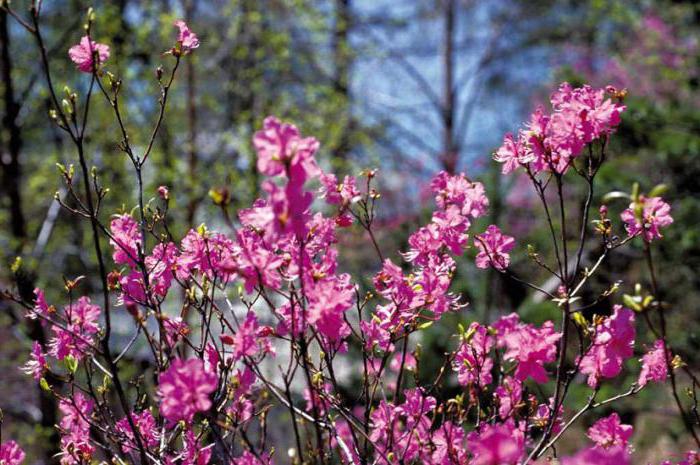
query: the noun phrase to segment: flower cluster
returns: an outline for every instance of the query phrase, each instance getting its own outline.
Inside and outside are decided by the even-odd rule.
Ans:
[[[506,135],[502,146],[494,153],[494,159],[503,165],[502,172],[507,174],[522,166],[532,174],[548,171],[561,174],[565,173],[587,144],[610,135],[621,122],[620,115],[627,107],[606,97],[606,93],[617,95],[616,89],[596,89],[586,85],[575,89],[569,83],[563,83],[550,99],[552,111],[549,115],[541,106],[532,114],[529,121],[516,137],[511,134]]]

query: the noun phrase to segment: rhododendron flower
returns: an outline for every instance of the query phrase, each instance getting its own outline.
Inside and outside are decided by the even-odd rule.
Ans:
[[[320,145],[314,137],[303,138],[295,125],[283,123],[273,116],[268,116],[264,121],[262,130],[255,133],[253,143],[258,155],[257,167],[261,174],[271,176],[286,175],[301,184],[309,177],[317,175],[320,171],[315,163],[314,155]]]
[[[307,311],[309,323],[316,327],[320,334],[332,341],[336,341],[345,337],[351,332],[345,321],[344,314],[352,305],[355,295],[355,290],[348,274],[343,276],[323,279],[317,282],[306,291],[309,302]]]
[[[93,73],[93,63],[94,58],[97,58],[97,63],[94,63],[94,67],[97,68],[100,64],[105,62],[110,57],[110,49],[107,45],[98,43],[90,39],[90,37],[86,35],[81,38],[80,42],[69,49],[69,57],[75,64],[80,71],[86,73]]]
[[[436,195],[435,200],[439,208],[445,210],[451,205],[457,206],[462,215],[476,218],[484,215],[488,209],[489,201],[485,194],[485,190],[482,183],[476,182],[470,182],[463,172],[458,175],[451,175],[443,170],[433,178],[430,185],[432,190]]]
[[[145,447],[150,448],[154,448],[159,445],[158,429],[154,418],[149,410],[145,410],[139,413],[133,411],[131,416]],[[116,422],[116,430],[125,435],[126,439],[122,445],[123,452],[127,453],[136,449],[137,444],[127,416]]]
[[[633,311],[616,304],[612,315],[596,326],[595,333],[591,348],[584,356],[580,363],[581,373],[588,374],[588,386],[595,387],[598,383],[600,378],[613,378],[621,372],[623,362],[633,355],[635,332],[634,322],[635,318]]]
[[[206,371],[203,360],[194,358],[188,360],[176,359],[172,362],[169,368],[160,374],[159,379],[158,394],[161,400],[160,409],[161,415],[172,424],[182,420],[188,423],[192,421],[195,413],[208,410],[212,405],[209,395],[217,389],[217,378],[215,374]]]
[[[594,448],[585,449],[570,457],[562,457],[561,461],[561,465],[630,465],[630,456],[624,447],[616,447],[608,449],[593,447]]]
[[[247,450],[245,450],[241,456],[234,458],[230,461],[229,465],[273,465],[271,455],[265,454],[261,454],[259,457]]]
[[[186,54],[199,47],[200,43],[198,38],[196,34],[190,30],[187,24],[182,20],[177,20],[173,23],[179,30],[178,38],[177,40],[180,45],[182,54]]]
[[[487,328],[475,322],[469,326],[468,334],[472,334],[470,341],[462,343],[454,358],[453,368],[458,374],[458,380],[461,385],[466,386],[476,383],[479,386],[484,387],[492,382],[492,378],[491,371],[493,367],[493,361],[488,355],[494,344],[494,338],[488,334]]]
[[[471,465],[517,465],[524,455],[524,438],[522,432],[509,423],[504,424],[485,424],[479,431],[469,434],[468,439],[468,449],[474,456]]]
[[[476,257],[476,267],[484,269],[492,266],[499,271],[503,271],[510,265],[510,257],[509,252],[515,247],[515,241],[513,237],[502,234],[499,228],[494,225],[490,225],[484,233],[480,235],[475,239],[474,244],[480,251]]]
[[[30,356],[30,360],[24,365],[22,369],[25,373],[33,376],[35,380],[40,380],[43,376],[44,372],[47,370],[48,366],[43,349],[40,343],[34,340]]]
[[[493,155],[494,160],[500,163],[503,163],[502,172],[504,174],[508,174],[514,171],[520,166],[522,166],[535,159],[531,152],[526,150],[520,139],[515,139],[511,133],[507,133],[504,138],[503,144]]]
[[[645,386],[649,381],[660,382],[664,381],[668,375],[668,368],[665,350],[665,345],[663,340],[657,340],[653,345],[652,349],[645,354],[641,359],[642,367],[638,381],[639,386]]]
[[[502,384],[497,387],[495,391],[494,396],[498,403],[498,410],[500,418],[504,420],[510,417],[515,413],[516,409],[522,398],[522,383],[513,377],[507,376],[503,380]]]
[[[93,343],[93,337],[98,333],[99,329],[98,321],[101,311],[100,307],[92,304],[89,297],[83,296],[70,305],[64,308],[64,314],[66,321],[65,327],[60,327],[56,325],[51,327],[55,337],[50,341],[49,348],[49,354],[62,361],[66,356],[70,355],[79,360],[90,350]]]
[[[660,228],[665,227],[673,223],[673,219],[670,215],[671,207],[659,197],[655,197],[647,198],[641,195],[638,203],[633,202],[628,209],[624,210],[621,214],[621,218],[625,223],[625,228],[630,236],[642,235],[646,242],[650,242],[655,239],[663,237],[660,232]]]
[[[250,357],[262,352],[269,352],[272,350],[269,343],[264,336],[263,331],[266,329],[259,326],[257,317],[254,312],[249,311],[246,316],[235,335],[231,336],[223,334],[221,338],[224,343],[231,345],[233,350],[233,360],[236,361],[244,357]]]
[[[540,383],[545,383],[548,379],[544,364],[556,360],[557,344],[562,334],[554,330],[554,324],[550,321],[545,322],[540,329],[532,325],[520,323],[512,324],[518,320],[517,315],[501,318],[510,324],[498,323],[494,325],[498,332],[498,345],[507,347],[504,357],[505,360],[514,361],[518,363],[515,374],[515,378],[520,381],[524,381],[529,377]]]
[[[630,438],[633,433],[633,426],[621,424],[618,413],[613,413],[609,416],[601,419],[588,429],[587,436],[599,447],[606,449],[619,446],[623,447],[627,445]]]
[[[25,457],[25,453],[15,441],[11,440],[0,445],[0,464],[5,465],[19,465],[23,462]]]
[[[114,249],[113,254],[113,259],[116,264],[127,264],[132,267],[136,267],[136,260],[139,258],[138,251],[141,246],[141,236],[138,223],[131,215],[127,214],[118,215],[110,222],[110,228],[111,236],[110,243]]]
[[[76,392],[72,397],[62,399],[59,403],[59,409],[62,415],[62,418],[59,425],[61,429],[61,463],[65,465],[70,465],[88,462],[94,451],[94,447],[90,442],[90,425],[89,420],[95,403],[90,399],[86,399],[81,392]]]

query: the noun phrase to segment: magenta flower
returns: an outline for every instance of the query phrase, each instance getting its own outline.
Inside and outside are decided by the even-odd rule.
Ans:
[[[55,312],[55,308],[53,306],[49,306],[46,301],[44,291],[38,288],[34,288],[35,302],[33,308],[26,313],[26,317],[33,320],[41,317],[40,322],[43,326],[50,324],[45,320],[51,318]]]
[[[646,242],[650,242],[655,239],[663,237],[659,229],[665,227],[673,223],[673,219],[670,215],[671,207],[659,197],[646,198],[641,196],[638,203],[632,203],[628,209],[624,210],[621,214],[621,218],[625,223],[625,228],[630,236],[642,235]]]
[[[485,424],[480,431],[472,433],[468,436],[468,448],[474,456],[471,465],[516,465],[523,458],[524,452],[524,440],[523,433],[511,423],[503,424]]]
[[[473,182],[467,179],[466,175],[463,172],[458,175],[451,175],[443,170],[433,178],[430,185],[432,190],[436,195],[435,200],[439,208],[445,210],[451,205],[456,205],[462,215],[476,218],[484,215],[488,209],[489,201],[485,194],[484,186],[479,182]]]
[[[19,465],[23,462],[25,457],[25,453],[15,441],[11,440],[0,445],[0,464],[5,465]]]
[[[491,383],[492,379],[491,371],[493,367],[493,361],[488,355],[494,344],[494,338],[488,334],[487,328],[475,322],[469,326],[468,333],[473,333],[469,342],[463,342],[456,354],[453,364],[453,370],[458,373],[458,380],[461,385],[467,386],[474,384],[483,387]]]
[[[140,435],[144,445],[148,448],[154,448],[159,445],[158,429],[154,418],[149,410],[145,410],[139,413],[132,412],[131,417]],[[122,433],[127,438],[121,445],[123,452],[127,453],[136,449],[137,445],[135,438],[127,417],[125,417],[116,422],[116,430]]]
[[[41,344],[34,340],[30,355],[31,359],[21,368],[25,373],[33,376],[35,380],[40,380],[43,376],[44,372],[47,370],[48,366]]]
[[[139,225],[135,219],[130,214],[116,215],[110,224],[110,229],[112,237],[109,244],[114,248],[113,253],[113,259],[116,264],[127,264],[132,267],[136,267],[136,261],[139,257],[138,250],[141,244],[141,237]]]
[[[476,267],[484,269],[492,266],[499,271],[503,271],[510,265],[510,257],[509,252],[515,247],[515,241],[513,237],[502,234],[499,228],[495,225],[490,225],[484,233],[480,235],[475,239],[474,244],[480,251],[476,257]]]
[[[638,381],[639,386],[645,386],[649,381],[660,382],[664,381],[668,375],[668,369],[665,351],[665,345],[663,340],[657,340],[651,349],[641,358],[642,368]]]
[[[621,424],[618,413],[613,413],[609,416],[601,419],[588,429],[587,436],[599,447],[605,449],[609,449],[613,447],[623,447],[627,445],[630,438],[633,433],[633,426]]]
[[[561,465],[630,465],[630,454],[626,451],[624,447],[616,447],[608,449],[603,449],[596,447],[585,449],[572,456],[568,457],[562,457],[561,461]]]
[[[633,355],[635,332],[634,322],[635,318],[632,311],[619,305],[615,305],[613,314],[602,323],[597,325],[591,348],[584,356],[580,363],[581,373],[588,374],[588,386],[595,387],[598,383],[600,378],[613,378],[621,372],[623,362]]]
[[[89,297],[83,296],[70,305],[64,308],[64,316],[66,321],[65,329],[58,326],[52,326],[54,336],[49,345],[49,354],[54,357],[61,360],[70,355],[79,360],[89,351],[94,341],[94,337],[100,330],[98,322],[101,312],[100,307],[92,304]]]
[[[194,358],[187,360],[175,359],[167,370],[160,374],[159,379],[158,394],[160,398],[160,413],[172,424],[181,420],[190,423],[196,413],[208,410],[212,405],[209,395],[216,390],[218,381],[216,375],[205,370],[204,362],[199,359]]]
[[[75,64],[80,71],[86,73],[93,73],[93,68],[97,68],[100,64],[105,62],[110,57],[110,50],[109,46],[92,41],[87,35],[81,38],[79,44],[72,46],[69,50],[69,57]],[[96,56],[98,62],[93,65],[93,60]]]
[[[173,23],[179,30],[178,38],[177,40],[180,45],[182,54],[186,54],[199,47],[200,43],[198,38],[196,34],[190,30],[187,24],[182,20],[177,20]]]
[[[268,116],[263,122],[263,129],[255,133],[253,143],[258,155],[257,168],[263,175],[270,176],[287,175],[290,179],[294,178],[300,185],[309,177],[317,175],[320,171],[317,166],[314,157],[320,143],[313,137],[302,137],[298,129],[294,125],[282,122],[273,116]]]
[[[549,377],[543,365],[556,360],[557,344],[562,334],[555,331],[552,321],[546,321],[540,329],[528,324],[518,323],[513,327],[504,326],[498,335],[498,345],[507,347],[504,356],[505,360],[518,362],[515,377],[518,381],[524,381],[529,377],[540,383],[546,383]]]
[[[315,283],[306,291],[309,303],[307,311],[309,323],[315,326],[320,334],[326,337],[331,341],[337,341],[349,335],[350,331],[344,319],[345,312],[351,307],[355,296],[355,291],[348,274],[342,277],[330,276]]]

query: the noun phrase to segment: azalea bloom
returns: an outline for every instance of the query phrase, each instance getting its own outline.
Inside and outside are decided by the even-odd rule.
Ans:
[[[642,367],[638,381],[639,386],[645,386],[649,381],[660,382],[664,381],[668,375],[668,367],[666,357],[664,340],[656,340],[653,346],[641,359]]]
[[[592,346],[582,359],[580,365],[581,372],[588,375],[588,386],[595,387],[598,383],[600,378],[613,378],[621,372],[623,362],[632,356],[635,336],[634,317],[633,311],[616,304],[612,315],[596,326]]]
[[[492,383],[492,378],[491,371],[493,367],[493,360],[487,356],[494,344],[494,338],[488,334],[487,328],[476,323],[472,323],[469,328],[468,333],[473,333],[469,342],[463,342],[456,354],[453,364],[453,368],[458,374],[458,380],[461,385],[466,386],[476,383],[477,385],[482,387]]]
[[[510,257],[509,252],[515,247],[515,241],[513,237],[502,234],[499,228],[495,225],[490,225],[484,233],[475,238],[474,245],[480,250],[476,257],[476,267],[484,269],[492,266],[499,271],[503,271],[510,265]]]
[[[24,365],[22,369],[24,372],[33,376],[35,380],[40,380],[48,367],[48,366],[43,349],[40,343],[34,340],[30,355],[31,359]]]
[[[208,410],[212,405],[209,395],[217,389],[217,378],[215,374],[206,371],[202,360],[194,358],[189,360],[176,359],[172,362],[169,368],[160,374],[159,379],[158,394],[161,400],[160,409],[162,416],[172,423],[182,420],[188,423],[192,421],[195,413]]]
[[[633,432],[633,426],[621,424],[618,413],[613,413],[609,416],[601,419],[588,429],[587,436],[599,447],[605,449],[609,449],[613,447],[626,446]]]
[[[109,46],[92,41],[88,35],[81,37],[80,42],[69,49],[69,57],[81,72],[92,73],[94,67],[96,68],[110,57],[110,50]],[[93,63],[94,58],[97,58],[97,62]]]
[[[660,229],[673,223],[673,219],[670,214],[671,207],[659,197],[646,198],[641,196],[638,203],[632,203],[628,209],[624,210],[621,214],[621,218],[625,224],[625,228],[630,236],[634,236],[641,235],[647,243],[655,239],[663,237],[660,231]]]
[[[517,465],[523,457],[525,451],[524,446],[523,434],[511,424],[507,423],[505,424],[487,424],[482,427],[480,431],[472,433],[468,436],[468,448],[474,456],[472,465]]]
[[[153,448],[157,447],[159,443],[158,430],[154,417],[149,410],[145,410],[139,413],[132,412],[131,416],[134,423],[144,444],[148,448]],[[124,417],[116,423],[116,430],[125,435],[126,439],[122,445],[123,452],[127,453],[136,449],[137,445],[128,418]]]
[[[624,447],[615,447],[608,449],[595,447],[584,449],[573,456],[567,457],[562,457],[561,461],[561,465],[630,465],[630,455]]]
[[[0,464],[5,465],[19,465],[23,462],[25,457],[25,453],[15,441],[11,440],[4,443],[0,444]]]
[[[190,30],[187,24],[182,20],[177,20],[173,23],[179,30],[178,38],[177,40],[180,45],[182,53],[186,54],[199,47],[200,43],[198,38],[196,34]]]

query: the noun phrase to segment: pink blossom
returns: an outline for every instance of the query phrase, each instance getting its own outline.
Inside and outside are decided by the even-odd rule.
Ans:
[[[435,199],[437,204],[441,209],[445,210],[451,205],[457,206],[462,215],[476,218],[484,215],[488,209],[489,201],[485,194],[485,190],[482,183],[469,181],[464,173],[457,175],[451,175],[444,171],[442,171],[435,176],[431,182],[431,189],[436,194]]]
[[[43,376],[44,372],[47,370],[48,366],[43,349],[40,343],[36,341],[33,342],[32,350],[30,355],[31,359],[24,365],[22,369],[25,373],[33,376],[35,380],[40,380]]]
[[[621,218],[625,223],[625,228],[630,236],[642,235],[646,242],[650,242],[655,239],[663,237],[659,229],[665,227],[673,223],[673,219],[670,215],[671,207],[659,197],[648,198],[641,196],[638,203],[633,202],[628,209],[624,210],[621,214]]]
[[[161,199],[165,200],[169,200],[170,196],[168,187],[164,185],[162,185],[157,188],[157,192]]]
[[[217,389],[217,378],[215,374],[206,371],[202,360],[193,358],[188,360],[175,359],[167,370],[160,374],[159,379],[158,394],[161,400],[160,409],[161,415],[172,424],[182,420],[188,423],[192,421],[195,413],[208,410],[212,405],[209,395]]]
[[[493,367],[493,361],[488,355],[494,344],[494,338],[488,334],[487,328],[475,322],[470,325],[468,332],[471,336],[471,340],[462,343],[454,358],[453,368],[458,374],[458,380],[461,385],[466,386],[474,384],[478,386],[483,387],[491,383],[492,379],[491,371]]]
[[[141,245],[141,237],[139,225],[135,219],[129,214],[118,215],[110,222],[110,229],[112,236],[110,243],[114,249],[113,254],[113,259],[116,264],[127,264],[132,267],[136,267],[136,261],[139,257],[138,250]]]
[[[588,429],[587,436],[599,447],[605,449],[609,449],[613,447],[622,447],[626,446],[633,432],[633,426],[621,424],[618,413],[613,413],[609,416],[601,419]]]
[[[502,172],[504,174],[508,174],[514,171],[520,166],[526,165],[529,162],[534,160],[534,156],[526,148],[520,138],[515,139],[511,133],[507,133],[504,138],[503,144],[493,155],[494,160],[500,163],[503,163]]]
[[[433,465],[460,465],[468,463],[466,455],[465,438],[466,436],[462,427],[451,422],[446,421],[435,430],[431,438],[435,448],[430,458]]]
[[[154,418],[149,410],[144,410],[139,413],[133,411],[131,415],[132,419],[145,447],[150,448],[155,448],[159,443],[158,429]],[[127,416],[116,422],[116,430],[122,433],[127,438],[121,445],[123,452],[127,453],[136,449],[137,445]]]
[[[84,397],[82,393],[76,392],[72,397],[62,399],[59,403],[59,409],[62,415],[62,418],[59,425],[61,429],[61,463],[64,465],[71,465],[81,463],[81,459],[88,462],[94,451],[94,447],[90,442],[90,423],[89,421],[94,405],[93,401]]]
[[[498,403],[499,408],[498,410],[500,418],[504,420],[514,415],[516,411],[517,405],[521,402],[522,396],[522,383],[513,377],[507,376],[503,380],[502,384],[497,387],[495,391],[494,396]]]
[[[99,331],[98,321],[100,316],[101,310],[99,306],[92,304],[89,297],[83,296],[73,303],[64,308],[64,315],[66,322],[64,328],[56,325],[52,326],[54,336],[49,345],[49,354],[57,359],[61,360],[70,355],[79,360],[90,350],[94,342],[94,337]]]
[[[500,271],[504,271],[510,264],[510,257],[509,252],[515,247],[515,241],[513,237],[502,234],[499,228],[495,225],[490,225],[484,233],[480,235],[475,239],[474,244],[480,251],[476,257],[476,264],[478,268],[484,269],[492,266]]]
[[[613,378],[621,372],[623,362],[633,355],[634,337],[635,339],[634,313],[630,310],[619,305],[616,305],[612,316],[605,319],[603,323],[597,325],[591,348],[584,356],[580,364],[582,374],[588,374],[588,386],[595,387],[598,383],[600,378]]]
[[[343,183],[338,183],[337,177],[331,173],[323,173],[320,175],[321,187],[319,191],[320,197],[325,199],[327,203],[338,205],[348,205],[358,201],[361,195],[356,185],[356,179],[352,176],[345,176]]]
[[[653,345],[652,349],[647,352],[641,359],[642,367],[638,381],[639,386],[645,386],[649,381],[660,382],[664,381],[668,375],[668,370],[664,340],[657,340]]]
[[[36,319],[41,317],[40,321],[43,327],[49,324],[45,319],[51,319],[51,318],[55,312],[55,308],[53,306],[49,306],[46,301],[44,291],[38,288],[34,289],[35,300],[33,308],[27,313],[26,317],[30,319]]]
[[[320,145],[314,137],[303,138],[295,125],[283,123],[273,116],[268,116],[263,122],[263,129],[255,133],[253,143],[258,155],[257,167],[260,172],[267,176],[285,175],[290,178],[295,178],[296,182],[302,184],[309,177],[319,174],[319,170],[314,159],[314,155]]]
[[[507,348],[503,359],[518,362],[515,377],[518,381],[524,381],[529,377],[540,383],[547,383],[548,376],[543,364],[556,360],[557,344],[561,337],[561,333],[555,331],[552,321],[546,321],[540,329],[528,324],[519,323],[513,327],[506,326],[504,331],[499,333],[499,346],[503,345]]]
[[[468,436],[468,446],[474,457],[470,465],[517,465],[524,455],[524,440],[522,432],[509,423],[504,424],[485,424],[480,431],[472,433]]]
[[[272,350],[269,343],[264,336],[265,327],[259,326],[257,317],[254,312],[249,311],[237,331],[232,337],[227,335],[230,339],[225,339],[222,335],[222,341],[231,345],[233,349],[233,360],[236,361],[244,357],[250,357],[262,352],[269,352]]]
[[[582,450],[573,456],[567,457],[562,457],[561,461],[561,465],[630,465],[630,458],[629,454],[624,447],[615,447],[608,449],[603,449],[595,447]]]
[[[355,296],[355,290],[348,274],[341,277],[329,277],[318,281],[308,287],[306,291],[309,304],[307,309],[309,322],[316,327],[320,334],[332,341],[337,341],[349,335],[350,331],[344,319],[345,312],[351,307]]]
[[[23,462],[25,457],[25,453],[15,441],[11,440],[0,445],[0,464],[7,465],[19,465]]]
[[[182,53],[186,54],[199,47],[200,43],[198,38],[196,34],[190,30],[187,24],[182,20],[177,20],[173,23],[179,30],[178,38],[177,40],[181,47]]]
[[[241,456],[232,459],[229,463],[229,465],[273,465],[271,455],[261,453],[259,457],[249,451],[245,450]]]
[[[81,37],[79,44],[72,46],[69,50],[69,57],[75,64],[80,71],[86,73],[93,73],[93,61],[94,57],[97,57],[97,62],[94,67],[97,68],[100,64],[105,62],[110,57],[110,50],[109,46],[92,41],[88,35]]]

